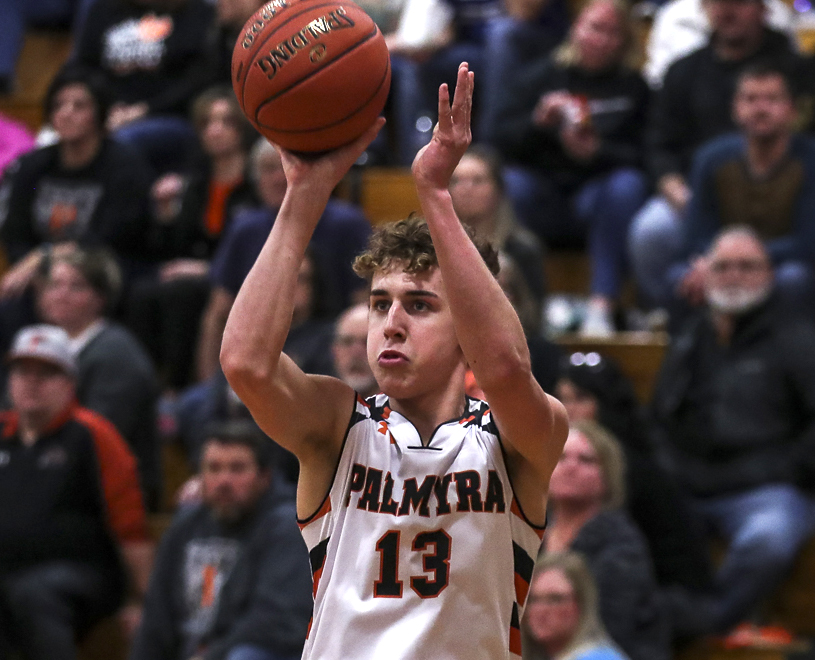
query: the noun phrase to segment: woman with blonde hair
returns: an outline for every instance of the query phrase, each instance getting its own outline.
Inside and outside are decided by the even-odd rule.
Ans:
[[[581,330],[589,335],[607,335],[614,331],[612,316],[626,270],[626,239],[631,219],[645,200],[648,188],[641,160],[649,90],[639,71],[631,67],[631,30],[628,5],[623,0],[590,0],[578,14],[567,41],[548,58],[532,64],[503,92],[494,132],[494,143],[511,165],[507,172],[507,190],[521,220],[551,247],[573,247],[586,241],[592,264],[591,298]]]
[[[622,507],[625,501],[625,462],[621,446],[610,433],[594,422],[581,421],[573,423],[560,460],[551,477],[549,491],[549,520],[543,546],[547,553],[575,551],[583,554],[598,587],[600,616],[611,637],[632,660],[667,660],[670,656],[670,639],[666,616],[660,603],[651,559],[646,541],[637,527]]]
[[[597,591],[592,574],[581,556],[573,552],[545,554],[537,562],[530,587],[524,619],[522,623],[522,644],[524,660],[628,660],[611,639],[599,619]]]

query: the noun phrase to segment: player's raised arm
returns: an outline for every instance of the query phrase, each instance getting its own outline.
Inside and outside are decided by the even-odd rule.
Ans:
[[[431,142],[417,156],[413,165],[413,172],[422,208],[430,230],[454,320],[458,340],[480,386],[483,390],[509,451],[510,465],[522,501],[535,502],[535,495],[547,489],[549,477],[562,451],[568,424],[565,411],[558,401],[544,393],[533,377],[526,340],[517,315],[456,216],[448,189],[452,173],[471,141],[470,122],[474,78],[465,63],[459,67],[455,96],[451,107],[446,85],[441,87],[439,97],[439,122]]]
[[[315,160],[305,160],[283,150],[281,154],[287,181],[287,191],[271,232],[258,258],[239,291],[225,327],[220,356],[222,367],[229,382],[264,431],[306,463],[315,453],[331,461],[339,452],[342,436],[352,405],[352,390],[337,379],[306,375],[282,351],[292,320],[294,292],[299,267],[313,232],[324,210],[333,189],[381,128],[385,120],[379,120],[358,141]],[[320,414],[314,414],[314,406],[319,406]]]

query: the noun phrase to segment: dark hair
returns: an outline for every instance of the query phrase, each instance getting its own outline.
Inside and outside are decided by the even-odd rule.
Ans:
[[[229,420],[213,422],[206,426],[202,451],[202,457],[208,443],[215,442],[225,445],[240,445],[250,449],[260,470],[264,471],[272,468],[272,442],[258,427],[253,421],[246,419]]]
[[[772,77],[780,78],[784,84],[785,90],[790,98],[793,100],[796,94],[789,71],[778,65],[772,62],[764,61],[752,64],[744,68],[738,75],[736,87],[737,90],[741,89],[744,82],[748,80],[761,79]]]
[[[81,65],[69,63],[60,70],[51,81],[44,100],[44,114],[50,121],[57,95],[61,90],[70,85],[77,84],[83,85],[89,92],[94,101],[96,110],[95,115],[97,126],[103,132],[112,100],[107,82],[101,73]]]
[[[55,264],[64,263],[78,270],[91,287],[105,302],[104,313],[109,314],[115,309],[122,287],[122,277],[121,270],[113,254],[105,248],[100,247],[90,248],[84,248],[78,247],[64,254],[50,255],[42,262],[42,273],[49,278]]]
[[[206,126],[212,107],[216,101],[226,101],[229,105],[231,117],[240,136],[242,148],[248,152],[257,138],[257,134],[243,113],[232,89],[225,85],[216,85],[201,92],[193,101],[191,108],[191,120],[195,129],[200,135]]]
[[[417,273],[425,271],[438,265],[437,257],[428,226],[425,220],[416,214],[412,214],[406,219],[380,226],[372,235],[366,251],[355,259],[353,268],[355,273],[370,282],[374,273],[388,268],[395,262],[404,262],[404,272]],[[495,276],[499,271],[498,254],[491,244],[478,238],[470,227],[464,225],[467,233],[477,248],[488,268]]]
[[[593,351],[588,353],[576,352],[563,358],[561,362],[560,377],[570,381],[579,389],[588,393],[597,400],[598,408],[597,422],[604,426],[626,446],[642,450],[647,449],[649,443],[644,428],[643,412],[631,381],[623,372],[616,362]]]

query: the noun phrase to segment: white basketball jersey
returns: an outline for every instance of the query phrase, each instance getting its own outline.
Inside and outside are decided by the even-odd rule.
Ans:
[[[486,403],[470,398],[464,418],[441,424],[425,447],[412,423],[389,408],[387,396],[380,394],[365,401],[358,397],[329,495],[316,513],[299,524],[309,550],[314,580],[315,609],[302,660],[499,660],[521,657],[519,622],[543,531],[528,523],[513,495],[497,431]]]

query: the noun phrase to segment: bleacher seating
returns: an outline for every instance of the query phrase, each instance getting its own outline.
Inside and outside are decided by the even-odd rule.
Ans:
[[[18,69],[19,90],[12,97],[0,98],[0,111],[23,121],[34,131],[42,124],[42,100],[50,80],[68,56],[72,43],[67,33],[38,31],[28,35]],[[643,333],[621,333],[608,340],[587,340],[574,336],[563,336],[559,342],[569,351],[597,351],[618,360],[626,374],[631,377],[642,400],[647,399],[667,344],[666,336]],[[404,217],[420,208],[409,170],[371,168],[358,171],[358,180],[345,188],[349,197],[357,196],[368,216],[374,224]],[[815,540],[805,549],[792,574],[769,604],[773,618],[800,634],[815,635]],[[548,255],[545,266],[550,292],[585,293],[588,282],[588,259],[581,252],[555,252]],[[118,621],[112,617],[99,625],[84,643],[80,654],[81,660],[123,660],[126,656],[126,643]],[[783,660],[789,656],[781,651],[754,650],[725,650],[703,641],[684,650],[678,660]],[[189,475],[186,465],[174,447],[164,451],[166,483],[165,510],[171,510],[176,489]],[[172,519],[169,512],[151,516],[151,528],[157,540]]]

